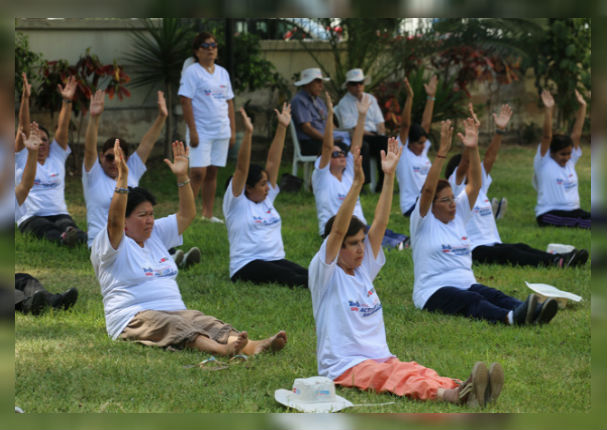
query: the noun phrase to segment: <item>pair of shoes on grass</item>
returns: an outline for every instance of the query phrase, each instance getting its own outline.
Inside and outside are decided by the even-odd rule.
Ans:
[[[558,302],[553,298],[546,299],[543,303],[539,303],[538,296],[535,294],[531,294],[527,297],[526,301],[513,310],[512,319],[514,325],[542,325],[551,321],[558,311]]]
[[[79,242],[79,237],[78,230],[72,226],[68,226],[65,231],[61,235],[61,244],[71,248],[75,247]]]
[[[507,199],[505,197],[498,200],[495,196],[491,201],[492,208],[495,219],[498,220],[503,218],[505,214],[507,209],[508,203]]]
[[[470,407],[484,407],[490,403],[495,403],[500,394],[504,384],[504,373],[501,365],[495,362],[491,364],[489,368],[482,362],[476,362],[468,379],[459,386],[457,390],[458,394],[458,404],[465,404]]]
[[[589,258],[589,254],[587,250],[583,249],[575,249],[568,253],[558,254],[555,258],[554,262],[557,267],[565,268],[581,266],[585,264]]]
[[[207,222],[220,224],[224,224],[224,220],[214,216],[212,216],[209,218],[202,215],[201,217],[202,221]]]
[[[185,269],[191,266],[191,265],[199,263],[201,260],[201,250],[197,247],[193,247],[185,253],[179,249],[175,250],[175,252],[171,254],[177,266],[182,269]]]

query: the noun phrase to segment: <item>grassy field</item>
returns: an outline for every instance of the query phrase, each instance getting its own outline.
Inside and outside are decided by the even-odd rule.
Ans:
[[[75,285],[81,293],[77,304],[68,312],[48,312],[39,317],[15,315],[15,404],[32,413],[65,412],[285,412],[272,395],[277,388],[290,388],[295,378],[313,376],[317,372],[315,351],[316,341],[309,291],[272,285],[232,284],[228,278],[229,254],[226,227],[196,220],[184,235],[184,249],[196,245],[203,251],[203,263],[179,274],[178,279],[185,305],[227,321],[240,330],[247,330],[252,338],[266,337],[284,328],[290,340],[281,353],[261,355],[217,371],[191,367],[209,356],[193,351],[172,352],[109,339],[106,333],[102,300],[86,247],[70,250],[15,234],[15,272],[27,272],[39,278],[50,291],[59,292]],[[548,326],[515,328],[457,317],[432,314],[415,309],[412,302],[413,270],[410,250],[386,252],[387,262],[374,283],[383,304],[387,338],[391,351],[403,360],[414,361],[437,370],[441,375],[466,379],[475,361],[498,361],[504,366],[506,383],[498,403],[484,412],[537,413],[589,413],[591,401],[590,264],[574,269],[473,266],[477,280],[523,300],[529,292],[523,281],[547,283],[583,296],[580,304],[569,304]],[[531,186],[534,147],[504,146],[492,173],[494,182],[488,195],[509,198],[507,217],[497,222],[503,242],[524,242],[543,250],[551,242],[570,244],[590,250],[591,232],[576,229],[538,228],[533,214],[537,195]],[[283,219],[282,233],[287,258],[306,266],[320,246],[313,195],[303,191],[297,194],[281,194],[275,204]],[[356,404],[395,401],[392,405],[345,410],[349,412],[470,412],[469,408],[338,388],[338,393]],[[153,191],[159,201],[155,214],[161,217],[176,210],[176,187],[167,167],[154,162],[141,183]],[[69,177],[66,190],[69,209],[80,226],[87,225],[80,178]],[[587,145],[577,166],[582,208],[590,209],[590,151]],[[395,194],[389,228],[408,234],[408,220],[400,215]],[[367,219],[371,220],[378,195],[367,194],[360,197]],[[220,215],[224,179],[232,172],[233,164],[220,173],[215,212]]]

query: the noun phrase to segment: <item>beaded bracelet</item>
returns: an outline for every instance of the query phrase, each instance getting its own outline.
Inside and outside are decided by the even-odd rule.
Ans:
[[[187,180],[181,183],[177,183],[178,188],[179,187],[182,187],[189,183],[190,183],[190,179],[187,179]]]
[[[117,186],[114,191],[115,193],[122,194],[128,194],[129,191],[128,188],[123,187],[119,187]]]

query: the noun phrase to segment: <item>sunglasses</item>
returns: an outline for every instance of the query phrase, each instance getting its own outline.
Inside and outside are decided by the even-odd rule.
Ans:
[[[331,157],[334,158],[338,158],[342,156],[345,157],[346,155],[346,154],[343,150],[341,151],[334,151],[331,153]]]
[[[364,82],[362,81],[358,81],[356,82],[348,82],[347,86],[348,85],[351,86],[355,86],[364,85]]]
[[[115,158],[115,155],[112,153],[107,153],[109,154],[104,154],[105,159],[109,162],[114,162]]]
[[[218,46],[217,43],[213,42],[209,43],[204,42],[202,43],[201,43],[200,47],[205,49],[210,48],[216,48]]]

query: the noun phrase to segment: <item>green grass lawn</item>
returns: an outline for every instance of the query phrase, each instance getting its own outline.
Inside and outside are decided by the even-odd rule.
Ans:
[[[70,250],[15,234],[15,271],[32,273],[53,293],[75,286],[81,294],[74,308],[66,312],[48,312],[39,317],[15,315],[15,404],[32,413],[67,412],[286,412],[272,397],[277,388],[290,388],[295,378],[316,375],[315,332],[310,296],[306,288],[294,290],[276,285],[232,284],[228,276],[229,254],[226,227],[195,220],[184,236],[184,249],[195,245],[202,249],[203,262],[177,276],[185,305],[222,319],[255,338],[266,337],[284,328],[290,340],[281,353],[261,355],[217,371],[190,367],[209,356],[193,351],[173,352],[107,338],[101,293],[85,247]],[[404,361],[414,361],[438,371],[441,375],[466,379],[475,361],[498,361],[504,366],[506,383],[498,403],[485,412],[564,413],[591,412],[590,264],[574,269],[474,266],[477,280],[523,300],[529,292],[523,281],[547,283],[582,296],[584,300],[559,312],[549,326],[517,328],[415,310],[412,302],[413,270],[410,250],[386,252],[387,262],[374,283],[383,304],[387,338],[391,351]],[[494,170],[490,197],[506,196],[510,204],[505,218],[497,222],[503,242],[524,242],[543,250],[551,242],[570,244],[590,250],[590,231],[537,227],[534,215],[536,194],[531,185],[534,147],[503,146]],[[287,258],[307,267],[320,245],[313,194],[303,191],[297,194],[281,194],[275,202],[284,222],[282,232]],[[396,401],[391,405],[368,408],[351,408],[346,412],[470,412],[469,408],[434,402],[423,402],[338,387],[338,393],[354,403],[377,403]],[[158,198],[157,217],[176,211],[176,184],[165,165],[153,162],[142,181]],[[69,209],[79,225],[87,225],[80,178],[68,178],[66,193]],[[577,166],[582,208],[590,209],[590,151],[588,146]],[[398,197],[395,193],[389,228],[407,234],[409,230],[408,220],[400,215]],[[215,213],[221,215],[223,184],[233,169],[232,163],[220,173]],[[370,221],[379,195],[367,194],[360,197],[366,217]],[[288,163],[286,159],[282,170],[289,171]]]

